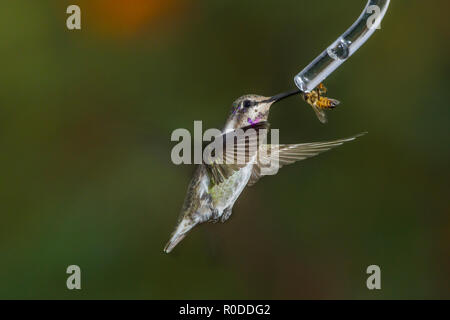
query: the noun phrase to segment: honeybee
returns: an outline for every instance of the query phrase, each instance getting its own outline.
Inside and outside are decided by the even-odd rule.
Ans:
[[[303,93],[303,99],[310,105],[311,105],[317,116],[319,120],[323,123],[327,123],[327,118],[324,110],[329,110],[334,108],[340,104],[339,100],[329,98],[322,95],[327,93],[327,89],[322,83],[309,93]]]

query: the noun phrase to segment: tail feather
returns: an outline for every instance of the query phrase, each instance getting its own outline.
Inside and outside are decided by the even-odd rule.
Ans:
[[[164,252],[166,253],[170,253],[173,249],[180,241],[184,239],[184,238],[191,229],[197,225],[197,223],[190,220],[184,219],[180,221],[180,222],[175,229],[175,230],[172,234],[170,240],[169,240],[164,248]]]

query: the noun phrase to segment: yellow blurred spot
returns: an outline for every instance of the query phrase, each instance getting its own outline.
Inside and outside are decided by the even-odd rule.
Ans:
[[[88,24],[103,33],[115,36],[126,37],[134,35],[147,28],[158,23],[175,19],[187,9],[187,0],[84,0],[80,5],[82,9],[83,19],[86,19]]]

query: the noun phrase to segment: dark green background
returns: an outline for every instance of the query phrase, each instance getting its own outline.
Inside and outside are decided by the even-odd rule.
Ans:
[[[247,93],[270,95],[294,88],[293,77],[352,24],[367,1],[298,0],[286,1],[171,1],[174,7],[141,17],[145,9],[139,8],[124,20],[125,6],[145,6],[142,1],[123,1],[124,10],[107,11],[108,1],[3,1],[0,6],[0,169],[0,298],[98,298],[179,299],[428,298],[450,298],[449,103],[449,0],[393,0],[381,28],[364,47],[326,81],[330,96],[343,101],[340,107],[329,114],[329,125],[319,123],[310,107],[296,97],[282,102],[271,114],[272,128],[280,128],[282,143],[293,143],[326,140],[368,131],[365,137],[318,157],[282,169],[276,177],[264,177],[257,185],[244,191],[235,206],[231,220],[225,224],[204,225],[193,231],[169,256],[161,251],[174,227],[193,167],[172,165],[170,133],[177,128],[193,129],[193,120],[203,120],[204,128],[222,127],[233,99]],[[70,31],[65,27],[66,6],[77,2],[82,8],[82,31]],[[70,263],[82,267],[82,291],[67,291],[65,270]],[[373,263],[382,267],[382,290],[376,292],[366,289],[366,268]],[[134,28],[127,28],[133,20],[139,20]]]

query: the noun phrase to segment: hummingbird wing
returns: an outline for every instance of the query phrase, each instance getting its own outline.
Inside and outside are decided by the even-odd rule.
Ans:
[[[247,185],[251,186],[257,182],[263,175],[272,175],[277,173],[279,168],[292,163],[312,157],[353,140],[365,134],[365,132],[357,135],[347,138],[332,141],[311,143],[295,144],[273,145],[267,144],[261,145],[258,154],[257,162],[254,164],[251,177]]]
[[[236,172],[247,165],[252,161],[258,152],[260,142],[265,140],[269,126],[269,122],[264,121],[227,132],[219,136],[203,150],[204,158],[204,164],[213,184],[220,184]]]

